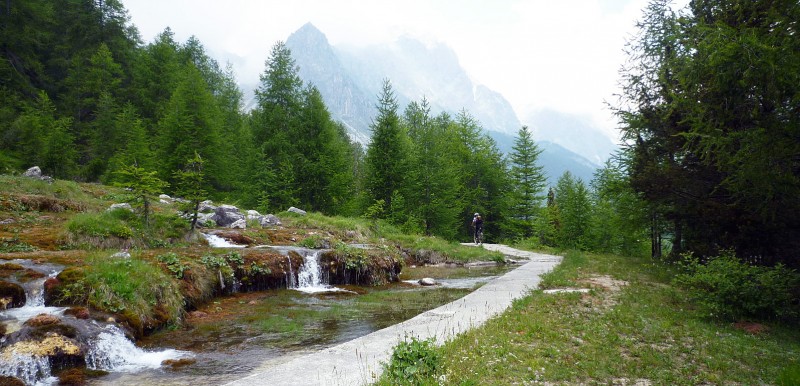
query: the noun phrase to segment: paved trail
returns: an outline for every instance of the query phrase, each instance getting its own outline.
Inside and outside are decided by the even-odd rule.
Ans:
[[[530,290],[537,288],[541,275],[551,270],[561,261],[561,257],[517,250],[504,245],[483,244],[487,250],[497,251],[517,259],[529,259],[523,265],[488,283],[477,290],[456,301],[421,314],[411,319],[328,349],[296,357],[266,363],[248,376],[227,384],[236,386],[255,385],[361,385],[373,383],[380,375],[383,363],[388,362],[393,348],[407,337],[422,339],[434,338],[440,344],[467,330],[481,325],[487,320],[508,308],[514,299],[525,296]]]

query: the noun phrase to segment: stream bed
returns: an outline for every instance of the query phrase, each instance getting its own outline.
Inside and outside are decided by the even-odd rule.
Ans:
[[[281,361],[348,341],[411,318],[423,312],[458,299],[492,279],[505,273],[516,266],[451,267],[443,266],[435,267],[404,267],[400,282],[380,287],[337,286],[341,291],[321,292],[305,292],[294,289],[288,289],[236,294],[217,299],[187,316],[184,326],[159,332],[139,342],[140,347],[148,351],[160,351],[168,348],[193,353],[194,361],[183,366],[147,369],[134,373],[115,373],[90,381],[94,385],[131,384],[144,385],[211,385],[224,383],[246,376],[267,361]],[[414,283],[422,277],[434,278],[441,285],[424,287]]]

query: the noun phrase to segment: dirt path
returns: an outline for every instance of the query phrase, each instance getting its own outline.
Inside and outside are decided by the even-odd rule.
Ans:
[[[541,275],[551,270],[561,261],[561,257],[517,250],[504,245],[494,244],[483,244],[487,250],[497,251],[517,259],[529,260],[519,267],[488,283],[477,290],[456,301],[426,312],[404,322],[322,351],[267,362],[247,377],[228,383],[228,385],[362,385],[376,382],[382,371],[382,363],[388,362],[393,348],[407,337],[422,339],[433,338],[440,344],[469,329],[479,326],[492,317],[506,310],[514,299],[525,296],[530,290],[537,288]]]

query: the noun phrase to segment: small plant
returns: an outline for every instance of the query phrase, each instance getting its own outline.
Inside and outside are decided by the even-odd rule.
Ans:
[[[129,238],[133,236],[133,232],[124,219],[124,209],[120,209],[109,212],[95,213],[83,213],[73,216],[66,224],[67,230],[74,235],[94,237],[108,237],[113,236],[123,238]]]
[[[163,254],[156,257],[156,260],[166,265],[167,269],[174,274],[176,278],[181,279],[183,278],[185,272],[189,267],[181,261],[180,257],[176,254],[172,252],[168,252],[170,253]]]
[[[20,240],[16,234],[14,237],[8,238],[0,238],[0,253],[26,252],[31,252],[36,250],[37,248]]]
[[[321,235],[317,234],[313,234],[308,237],[298,242],[298,246],[311,249],[315,249],[324,248],[325,239]]]
[[[266,275],[271,274],[272,271],[269,267],[263,266],[256,262],[252,262],[249,267],[248,269],[250,274],[262,275]]]
[[[420,340],[414,337],[409,340],[405,340],[397,345],[394,349],[392,354],[390,363],[385,367],[392,384],[416,385],[437,382],[432,382],[432,379],[439,373],[442,368],[442,358],[437,349],[433,339]]]

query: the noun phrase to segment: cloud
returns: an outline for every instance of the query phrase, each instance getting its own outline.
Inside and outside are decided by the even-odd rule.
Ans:
[[[409,34],[427,41],[441,41],[453,48],[463,66],[475,81],[502,93],[512,104],[521,117],[533,109],[547,108],[589,116],[608,132],[612,133],[613,123],[603,104],[616,90],[617,72],[624,59],[622,52],[626,36],[631,32],[647,0],[610,1],[606,0],[571,0],[551,1],[529,0],[411,0],[407,1],[367,0],[325,1],[310,0],[286,1],[229,0],[225,2],[206,0],[123,0],[146,42],[169,25],[180,43],[195,34],[210,54],[222,62],[229,61],[234,64],[238,80],[243,84],[256,84],[271,48],[276,41],[285,39],[306,22],[311,22],[326,34],[332,44],[366,45],[392,41],[402,35]]]

